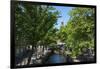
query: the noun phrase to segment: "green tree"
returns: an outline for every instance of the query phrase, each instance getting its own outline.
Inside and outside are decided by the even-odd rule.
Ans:
[[[18,45],[16,44],[19,44],[23,43],[23,45],[26,41],[27,44],[24,46],[31,45],[32,45],[32,49],[36,48],[37,44],[39,41],[43,41],[45,36],[49,30],[53,27],[56,22],[58,17],[59,17],[59,13],[60,12],[56,11],[56,9],[50,6],[46,5],[40,5],[24,3],[16,3],[15,10],[15,16],[16,32],[16,42],[15,40],[16,46],[20,46]],[[28,64],[30,63],[31,58],[33,51],[33,49],[32,52],[29,57]],[[21,40],[22,40],[22,42],[18,41]],[[55,12],[52,12],[53,11]]]
[[[76,7],[78,8],[73,8],[70,13],[70,19],[66,27],[67,36],[67,40],[66,41],[68,46],[72,48],[73,50],[72,51],[72,55],[75,56],[79,55],[81,53],[81,49],[85,47],[86,48],[94,48],[94,37],[95,29],[94,25],[95,21],[94,23],[95,19],[94,21],[95,18],[94,17],[95,15],[94,8],[84,8]]]

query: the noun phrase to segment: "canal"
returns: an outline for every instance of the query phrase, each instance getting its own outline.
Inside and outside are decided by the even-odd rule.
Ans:
[[[53,54],[48,58],[47,63],[65,63],[66,61],[66,57],[63,56],[59,54]]]

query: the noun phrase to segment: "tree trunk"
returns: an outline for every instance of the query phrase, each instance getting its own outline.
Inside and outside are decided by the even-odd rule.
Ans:
[[[31,51],[29,48],[28,53],[28,60],[27,65],[30,65],[32,55],[34,51],[34,47],[33,45]]]

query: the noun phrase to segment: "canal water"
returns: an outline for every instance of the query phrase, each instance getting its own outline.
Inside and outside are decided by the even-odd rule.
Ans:
[[[48,58],[47,64],[48,63],[65,63],[66,62],[66,58],[63,56],[58,54],[54,54],[52,55]]]

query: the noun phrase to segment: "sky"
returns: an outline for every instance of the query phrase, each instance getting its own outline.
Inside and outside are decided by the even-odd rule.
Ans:
[[[59,6],[54,6],[55,9],[56,7],[56,11],[57,9],[60,13],[60,16],[62,17],[58,18],[57,23],[58,24],[54,26],[59,29],[61,25],[61,22],[65,23],[63,24],[66,25],[70,17],[68,14],[73,7],[69,7]]]

